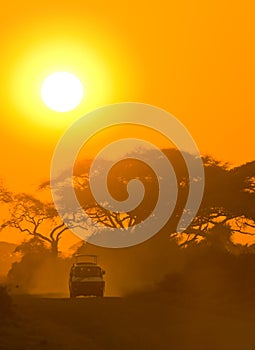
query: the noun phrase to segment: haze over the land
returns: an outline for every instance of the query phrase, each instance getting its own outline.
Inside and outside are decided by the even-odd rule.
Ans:
[[[254,23],[255,1],[136,1],[123,2],[115,0],[103,1],[35,0],[19,1],[2,1],[0,15],[0,77],[0,136],[1,178],[0,243],[0,349],[9,350],[201,350],[255,350],[254,328],[255,296],[255,179],[254,134],[255,28]],[[201,178],[189,179],[184,161],[174,163],[178,186],[177,204],[172,217],[154,237],[134,247],[118,249],[99,247],[84,243],[65,228],[52,202],[49,184],[51,161],[56,146],[66,129],[75,121],[89,112],[105,105],[129,101],[140,102],[159,107],[176,116],[190,132],[204,158],[206,181],[201,207],[185,233],[177,235],[177,223],[184,209],[191,181],[200,182]],[[106,272],[106,298],[69,298],[68,277],[75,253],[95,254],[99,256],[99,263]],[[110,189],[116,199],[126,199],[126,184],[130,178],[142,179],[146,190],[143,205],[126,214],[129,223],[141,223],[152,211],[157,199],[157,182],[147,167],[123,163],[115,167],[109,180]],[[61,113],[48,109],[41,97],[41,86],[46,76],[59,71],[72,72],[84,85],[84,98],[79,106],[70,112]],[[86,143],[78,156],[90,161],[102,147],[119,138],[130,137],[142,138],[171,154],[172,142],[150,128],[122,125],[99,132]],[[76,161],[77,196],[96,223],[104,222],[108,228],[126,228],[118,212],[104,211],[91,196],[88,181],[87,163],[80,171]],[[70,210],[71,204],[66,197],[64,203]]]

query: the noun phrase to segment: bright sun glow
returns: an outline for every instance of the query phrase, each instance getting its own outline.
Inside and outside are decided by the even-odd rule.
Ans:
[[[28,138],[34,138],[38,141],[39,135],[44,143],[45,132],[51,131],[53,136],[61,132],[77,119],[92,110],[115,101],[117,96],[125,96],[132,89],[126,73],[130,70],[128,65],[125,70],[121,64],[120,68],[114,61],[125,61],[117,57],[114,49],[112,54],[106,57],[104,53],[107,49],[107,43],[103,43],[100,35],[98,41],[94,46],[98,48],[97,52],[84,45],[84,40],[71,41],[58,37],[51,40],[49,32],[49,37],[45,37],[43,41],[24,50],[23,47],[18,60],[15,55],[15,63],[4,79],[9,81],[6,87],[8,102],[16,112],[15,122],[10,122],[12,131],[15,127],[16,133],[21,134],[20,127],[26,133]],[[57,72],[69,72],[75,81],[74,87],[70,88],[67,96],[56,98],[64,84],[57,79],[53,79]],[[42,87],[45,83],[45,92],[42,93]],[[46,82],[49,78],[49,83],[46,90]],[[85,92],[82,98],[81,91]],[[29,39],[31,33],[27,33]],[[67,111],[61,114],[60,111]],[[77,80],[81,82],[76,84]]]
[[[79,105],[83,98],[84,93],[82,83],[77,77],[70,73],[66,72],[56,72],[47,77],[44,81],[42,86],[41,93],[42,98],[45,104],[51,109],[58,112],[67,112],[73,109]]]

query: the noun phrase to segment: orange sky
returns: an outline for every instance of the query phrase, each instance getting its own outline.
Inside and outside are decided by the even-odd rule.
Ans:
[[[1,36],[0,74],[1,118],[0,138],[1,142],[1,176],[9,187],[18,191],[27,191],[49,177],[51,156],[58,139],[71,122],[92,109],[106,104],[127,101],[145,102],[165,109],[182,121],[196,141],[202,153],[209,153],[222,160],[237,164],[254,159],[254,114],[255,110],[254,85],[255,78],[254,15],[255,5],[250,1],[159,1],[152,3],[145,1],[43,1],[9,1],[2,4],[0,16]],[[41,102],[39,89],[42,79],[51,72],[64,69],[71,70],[87,84],[88,93],[83,103],[72,112],[60,113],[51,111]]]

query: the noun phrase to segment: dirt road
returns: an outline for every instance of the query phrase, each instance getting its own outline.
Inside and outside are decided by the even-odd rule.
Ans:
[[[12,319],[0,325],[0,350],[42,350],[109,350],[161,350],[212,349],[217,350],[234,349],[251,350],[255,348],[254,330],[255,326],[254,307],[250,304],[240,305],[236,303],[223,304],[215,301],[211,303],[204,303],[199,300],[190,302],[183,300],[172,301],[165,297],[107,298],[78,298],[72,301],[66,298],[22,296],[15,296],[14,301],[14,315]]]

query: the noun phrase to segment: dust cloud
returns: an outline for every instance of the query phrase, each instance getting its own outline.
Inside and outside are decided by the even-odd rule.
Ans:
[[[170,240],[166,232],[162,231],[160,233],[142,244],[128,248],[118,249],[113,249],[98,247],[84,242],[77,245],[74,254],[94,254],[98,256],[98,263],[106,272],[105,278],[106,282],[106,296],[124,296],[144,290],[152,290],[167,274],[180,272],[184,265],[184,257],[182,252],[174,241]],[[46,294],[68,296],[68,284],[69,272],[74,260],[73,256],[67,257],[55,257],[51,253],[45,246],[32,246],[29,250],[24,253],[21,259],[13,264],[8,274],[8,282],[13,293]]]

